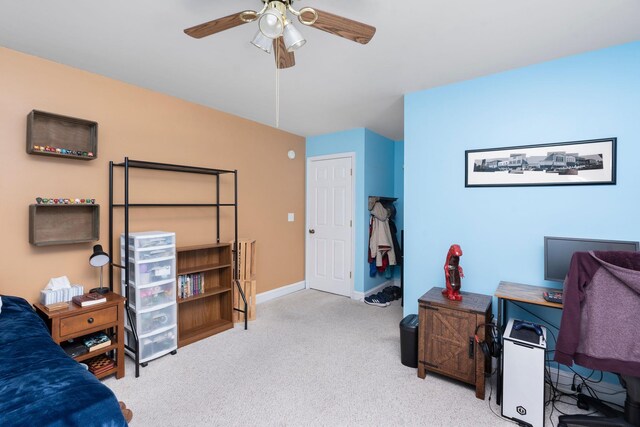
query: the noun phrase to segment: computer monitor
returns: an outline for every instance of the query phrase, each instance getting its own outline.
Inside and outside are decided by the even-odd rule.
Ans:
[[[544,236],[544,269],[545,267],[544,279],[549,281],[564,282],[572,256],[574,252],[603,251],[636,251],[640,250],[639,242],[627,241],[602,240]]]

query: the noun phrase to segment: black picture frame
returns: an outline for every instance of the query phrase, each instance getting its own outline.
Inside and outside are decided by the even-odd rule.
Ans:
[[[465,187],[497,187],[530,186],[583,185],[616,185],[616,155],[617,137],[599,139],[517,146],[487,149],[465,150]]]

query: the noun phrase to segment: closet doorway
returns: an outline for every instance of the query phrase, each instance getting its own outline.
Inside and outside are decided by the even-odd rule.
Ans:
[[[355,153],[343,153],[331,155],[311,157],[307,159],[307,183],[306,196],[307,200],[306,241],[306,286],[313,289],[351,297],[353,292],[354,228],[353,218],[354,202],[354,177]]]

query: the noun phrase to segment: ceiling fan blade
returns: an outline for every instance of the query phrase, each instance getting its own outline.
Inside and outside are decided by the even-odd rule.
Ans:
[[[278,69],[284,69],[292,67],[295,65],[295,57],[293,52],[288,52],[285,45],[283,37],[279,37],[279,38],[273,41],[273,48],[275,56],[276,64]]]
[[[241,12],[236,14],[231,15],[191,27],[184,30],[187,35],[199,39],[232,28],[247,23],[241,19],[241,15],[245,12]]]
[[[314,8],[318,15],[317,20],[311,26],[332,34],[363,44],[367,44],[373,37],[376,31],[375,27],[323,11]],[[302,17],[306,20],[309,14]]]

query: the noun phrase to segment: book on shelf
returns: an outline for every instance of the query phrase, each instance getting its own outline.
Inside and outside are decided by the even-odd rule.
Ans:
[[[194,296],[199,295],[204,293],[204,273],[195,273],[193,274],[182,275],[178,276],[178,280],[179,298],[188,298]]]
[[[98,332],[81,338],[82,342],[89,352],[95,351],[111,345],[111,340],[106,333],[102,332]]]
[[[106,302],[107,300],[105,296],[97,293],[89,293],[81,295],[75,296],[71,299],[74,303],[82,307],[91,306],[91,305],[100,304]]]
[[[79,341],[74,340],[70,340],[61,344],[62,349],[71,357],[74,358],[82,355],[88,353],[89,350],[80,339]]]

